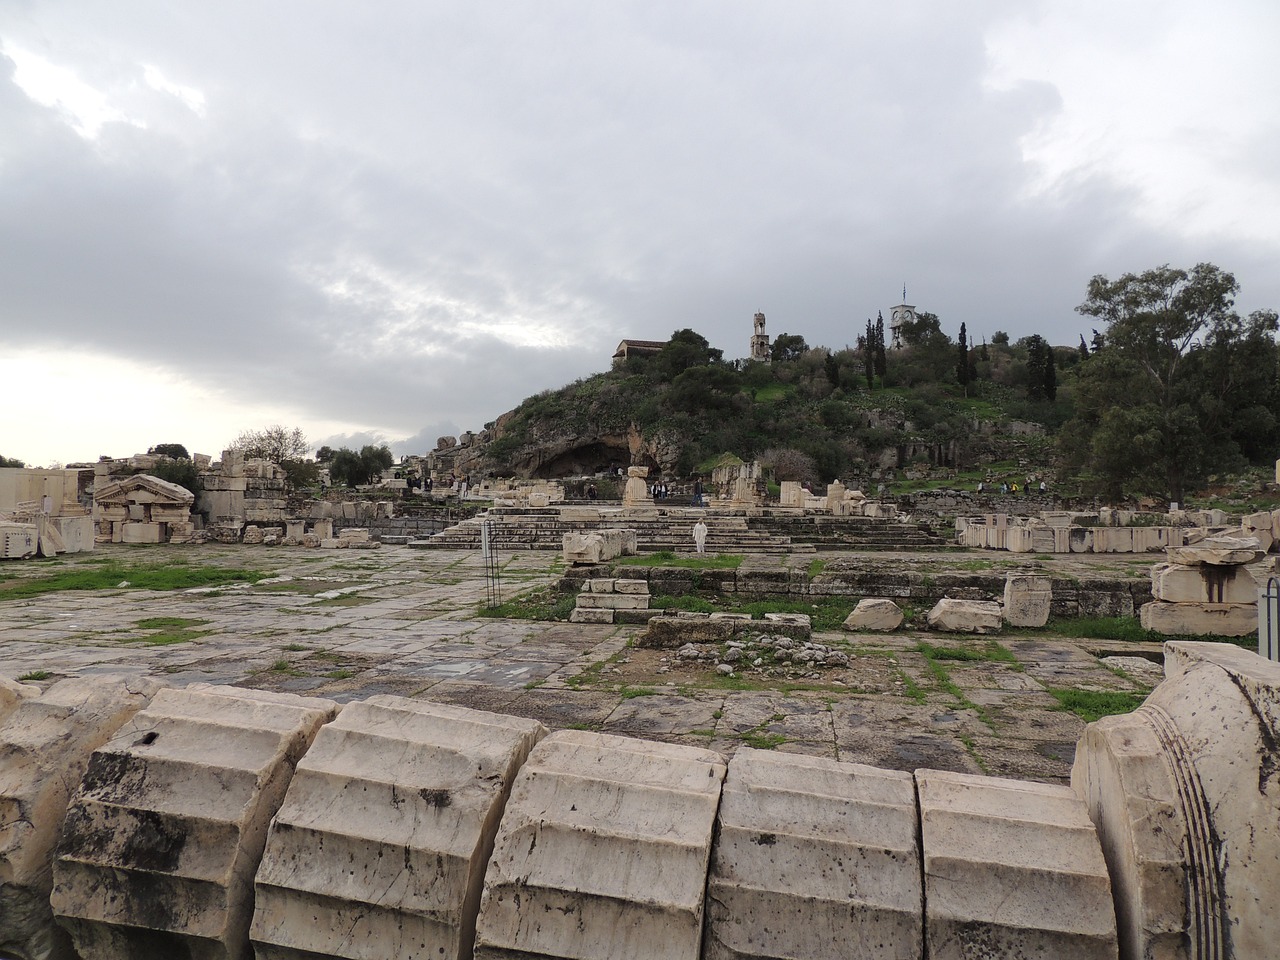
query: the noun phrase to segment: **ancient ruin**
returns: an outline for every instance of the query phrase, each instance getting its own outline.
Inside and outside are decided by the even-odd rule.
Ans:
[[[1273,907],[1280,862],[1280,782],[1274,774],[1280,726],[1280,666],[1228,645],[1174,642],[1165,647],[1165,680],[1136,712],[1089,724],[1079,745],[1070,788],[937,770],[894,771],[742,747],[729,761],[715,751],[572,730],[547,735],[537,723],[384,695],[350,704],[233,688],[159,689],[136,681],[64,680],[41,693],[15,685],[0,686],[0,799],[17,814],[0,826],[0,948],[23,960],[157,957],[365,957],[371,943],[388,955],[571,958],[732,957],[1142,958],[1267,957],[1280,935],[1280,915]]]

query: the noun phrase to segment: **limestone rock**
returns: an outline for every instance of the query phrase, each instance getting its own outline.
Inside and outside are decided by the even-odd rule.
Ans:
[[[920,809],[925,885],[927,955],[934,960],[970,960],[977,957],[1020,957],[1062,960],[1116,960],[1117,932],[1110,882],[1099,841],[1084,802],[1068,787],[926,770],[916,772]]]
[[[1189,838],[1181,797],[1155,727],[1146,714],[1111,715],[1088,725],[1077,749],[1071,780],[1075,790],[1085,801],[1098,832],[1115,892],[1119,940],[1125,957],[1190,958],[1186,950],[1187,920],[1195,924],[1197,917],[1188,917],[1189,881],[1183,853]]]
[[[849,960],[912,960],[923,955],[922,896],[914,784],[910,774],[859,765],[742,747],[730,763],[719,815],[718,837],[708,881],[706,960],[734,958],[845,958]]]
[[[1139,611],[1141,627],[1170,636],[1195,636],[1199,635],[1246,636],[1258,630],[1257,604],[1205,603],[1172,603],[1161,601],[1153,601],[1142,606]]]
[[[1266,553],[1261,544],[1255,537],[1239,537],[1216,536],[1207,538],[1197,543],[1168,548],[1166,552],[1171,562],[1187,565],[1199,564],[1232,565],[1253,563]]]
[[[1052,597],[1051,581],[1048,576],[1010,573],[1006,578],[1004,594],[1003,615],[1006,622],[1013,626],[1026,627],[1044,627],[1049,620]]]
[[[196,684],[183,689],[165,689],[92,756],[87,773],[70,806],[54,864],[53,912],[84,960],[190,955],[213,960],[246,957],[253,899],[252,883],[263,849],[269,821],[281,803],[294,768],[322,724],[334,716],[338,707],[330,701],[247,689]]]
[[[8,714],[19,706],[24,700],[38,696],[41,688],[32,684],[21,683],[0,675],[0,721],[3,721]]]
[[[476,937],[475,960],[496,960],[516,957],[695,960],[699,957],[706,880],[713,826],[726,767],[720,754],[700,749],[569,730],[554,733],[536,746],[518,777],[502,821],[486,877]]]
[[[1002,624],[1002,614],[1000,604],[990,601],[978,601],[943,598],[931,609],[927,616],[928,625],[933,629],[951,632],[961,632],[985,634],[1000,631]]]
[[[345,958],[422,956],[450,960],[469,956],[485,867],[515,772],[546,729],[538,722],[388,695],[346,705],[336,721],[323,727],[298,767],[270,832],[256,880],[256,904],[251,932],[257,960],[314,955]],[[315,849],[328,851],[343,868],[310,867]]]
[[[1244,567],[1201,564],[1190,566],[1181,564],[1165,563],[1152,566],[1152,593],[1155,599],[1175,603],[1239,603],[1248,604],[1257,602],[1258,589],[1256,581]]]
[[[0,863],[0,955],[17,955],[33,960],[71,956],[69,938],[55,923],[49,906],[53,854],[74,787],[84,775],[92,752],[147,703],[161,685],[150,678],[105,677],[62,679],[38,697],[26,696],[0,725]]]
[[[692,617],[678,617],[660,616],[649,619],[646,631],[638,637],[636,642],[638,647],[654,649],[677,649],[689,643],[717,643],[726,641],[733,637],[737,628],[735,621],[726,618]]]
[[[843,628],[852,631],[893,631],[900,627],[904,619],[901,609],[890,599],[863,598],[856,606],[843,623]]]

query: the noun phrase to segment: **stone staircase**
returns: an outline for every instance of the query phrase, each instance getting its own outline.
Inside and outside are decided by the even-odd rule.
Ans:
[[[565,533],[593,532],[603,529],[630,529],[636,531],[638,549],[645,553],[666,550],[685,553],[693,551],[693,526],[700,517],[709,526],[706,548],[709,553],[783,554],[813,552],[815,548],[807,543],[795,543],[787,535],[756,526],[758,518],[709,513],[694,509],[662,511],[649,515],[626,515],[621,512],[601,511],[598,518],[568,519],[556,508],[496,508],[483,515],[459,523],[425,539],[411,541],[410,546],[429,549],[480,549],[481,523],[490,522],[491,543],[498,549],[561,550]]]

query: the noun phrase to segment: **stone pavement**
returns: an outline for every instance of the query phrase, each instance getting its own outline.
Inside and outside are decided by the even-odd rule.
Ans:
[[[1139,658],[1122,671],[1110,669],[1076,643],[1044,636],[997,637],[1015,659],[946,662],[943,673],[917,649],[920,641],[984,650],[988,641],[905,632],[889,635],[814,634],[851,654],[850,667],[800,684],[719,677],[710,667],[682,665],[667,653],[629,646],[642,627],[488,619],[476,614],[487,594],[480,558],[476,552],[419,551],[393,546],[371,551],[329,551],[232,545],[129,547],[105,545],[90,554],[0,565],[0,674],[13,678],[37,674],[41,686],[67,675],[148,674],[174,685],[208,682],[301,693],[345,702],[384,692],[538,719],[552,728],[589,729],[733,752],[741,743],[904,770],[923,767],[1066,783],[1083,721],[1061,710],[1048,688],[1145,693],[1158,679],[1158,667]],[[125,564],[170,560],[269,571],[275,582],[176,592],[146,591],[128,587],[105,591],[51,593],[31,599],[4,600],[5,579],[46,576],[109,559]],[[503,558],[503,597],[556,581],[558,557],[524,551]],[[157,628],[139,625],[153,618],[183,618],[199,637],[158,645]],[[790,558],[754,559],[782,565]]]

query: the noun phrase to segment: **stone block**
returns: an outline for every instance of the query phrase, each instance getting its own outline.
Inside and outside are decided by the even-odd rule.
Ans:
[[[121,542],[127,544],[157,544],[163,542],[163,527],[158,523],[152,523],[126,522],[121,525]]]
[[[603,533],[587,533],[589,534],[569,533],[564,534],[562,540],[563,560],[569,564],[598,564],[621,554],[621,536],[608,537]]]
[[[182,689],[165,689],[92,756],[86,775],[70,805],[54,865],[53,912],[83,960],[116,960],[123,957],[196,957],[220,960],[246,957],[253,900],[252,880],[262,854],[269,822],[279,807],[295,767],[321,725],[338,711],[331,701],[231,687],[195,684]]]
[[[577,609],[645,609],[649,606],[649,595],[582,593],[577,596],[576,605]]]
[[[370,533],[368,529],[353,527],[344,527],[338,534],[339,537],[352,543],[365,543],[370,542]]]
[[[301,541],[305,534],[305,520],[299,519],[295,519],[286,521],[286,538],[298,541]]]
[[[1175,603],[1257,603],[1257,583],[1247,569],[1240,566],[1217,566],[1206,564],[1188,566],[1180,564],[1163,563],[1152,566],[1152,593],[1155,599]]]
[[[1026,627],[1043,627],[1048,623],[1052,598],[1050,577],[1046,576],[1010,573],[1006,578],[1003,605],[1003,615],[1006,622],[1013,626]]]
[[[1098,527],[1093,529],[1093,553],[1133,553],[1133,528],[1119,527]]]
[[[737,625],[731,620],[720,619],[714,620],[704,616],[684,617],[659,616],[649,620],[647,630],[636,639],[637,647],[654,649],[677,649],[687,643],[719,643],[733,638]]]
[[[583,588],[583,592],[598,594],[610,594],[616,592],[615,586],[617,581],[613,578],[593,578],[585,581]]]
[[[317,518],[313,524],[312,533],[321,540],[332,539],[334,526],[332,518]]]
[[[1193,544],[1189,544],[1179,547],[1170,547],[1167,551],[1167,556],[1171,562],[1187,565],[1201,564],[1222,565],[1228,566],[1253,563],[1263,557],[1265,552],[1256,537],[1241,537],[1213,536]]]
[[[611,624],[615,622],[615,610],[606,608],[591,608],[575,607],[570,613],[570,623]]]
[[[1060,960],[1116,960],[1117,930],[1109,877],[1097,834],[1083,801],[1068,787],[922,769],[917,774],[925,887],[927,955],[933,960],[971,960],[978,957],[1021,957]]]
[[[703,749],[569,730],[553,733],[534,748],[517,779],[501,825],[486,877],[476,936],[475,960],[508,960],[515,957],[699,960],[705,888],[714,822],[726,767],[721,755]]]
[[[59,680],[41,696],[24,696],[0,727],[0,865],[0,955],[25,957],[34,960],[70,956],[70,939],[55,923],[48,903],[52,887],[52,859],[73,789],[86,772],[91,754],[151,699],[161,684],[149,678],[104,677]]]
[[[852,631],[879,631],[886,632],[896,630],[902,623],[904,618],[901,609],[890,599],[865,598],[861,599],[842,625],[844,629]]]
[[[1084,527],[1072,527],[1069,531],[1069,551],[1073,553],[1088,553],[1093,551],[1093,529]]]
[[[1143,605],[1139,612],[1142,627],[1166,635],[1196,636],[1200,635],[1247,636],[1257,631],[1257,607],[1255,594],[1255,604],[1172,603],[1163,601],[1155,601]]]
[[[648,581],[636,579],[619,579],[615,581],[615,592],[622,594],[641,594],[647,596],[650,594]]]
[[[914,783],[910,774],[835,761],[741,747],[730,762],[718,819],[718,837],[708,879],[705,960],[760,958],[841,958],[845,960],[917,960],[923,951],[923,908]]]
[[[255,908],[251,934],[257,960],[284,960],[304,956],[347,958],[420,956],[453,960],[469,957],[485,868],[515,773],[546,730],[539,722],[386,695],[346,705],[336,721],[323,727],[298,766],[270,832],[255,883]],[[329,861],[316,863],[313,852],[323,849]]]
[[[928,625],[933,629],[950,632],[961,632],[983,634],[997,632],[1002,628],[1002,613],[1000,604],[990,601],[964,600],[945,598],[938,601],[927,615]]]
[[[261,527],[254,524],[249,524],[244,528],[242,542],[249,545],[259,544],[263,543],[265,535]]]

